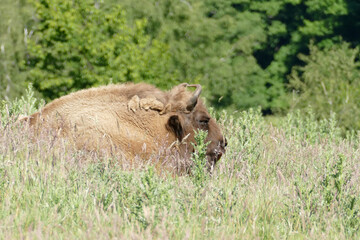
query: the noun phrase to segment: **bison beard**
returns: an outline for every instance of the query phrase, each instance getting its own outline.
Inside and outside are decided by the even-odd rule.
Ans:
[[[201,93],[201,86],[183,83],[166,92],[160,90],[148,84],[131,84],[111,85],[79,91],[57,99],[47,105],[37,113],[22,119],[35,129],[53,129],[59,136],[67,138],[75,144],[78,149],[85,149],[91,151],[117,151],[125,155],[128,160],[136,156],[140,156],[145,159],[158,152],[160,145],[173,149],[183,157],[189,159],[193,150],[194,132],[199,129],[206,130],[208,134],[206,141],[210,142],[207,149],[207,154],[209,166],[215,165],[225,151],[226,141],[214,119],[212,119],[203,103],[199,97]],[[194,92],[189,91],[188,87],[197,87]]]

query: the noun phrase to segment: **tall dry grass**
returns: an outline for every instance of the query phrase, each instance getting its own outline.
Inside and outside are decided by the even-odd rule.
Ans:
[[[194,175],[176,176],[170,173],[157,174],[153,163],[130,164],[120,156],[84,152],[76,149],[64,139],[58,139],[50,133],[45,133],[38,139],[34,141],[28,128],[16,122],[17,114],[30,112],[35,109],[35,103],[29,103],[32,97],[11,104],[4,103],[1,108],[0,143],[0,239],[210,239],[359,239],[360,182],[359,177],[360,164],[359,137],[354,132],[342,138],[333,118],[316,122],[311,112],[289,114],[276,128],[267,123],[258,111],[251,110],[235,115],[219,113],[219,122],[228,140],[227,153],[220,161],[212,174],[198,179]]]

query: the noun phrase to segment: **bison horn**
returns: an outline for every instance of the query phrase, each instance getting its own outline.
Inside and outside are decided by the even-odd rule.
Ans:
[[[202,88],[200,84],[195,84],[193,85],[187,85],[187,87],[196,87],[196,89],[193,94],[193,95],[188,102],[186,109],[186,110],[191,111],[194,109],[197,103],[197,102],[202,90]]]

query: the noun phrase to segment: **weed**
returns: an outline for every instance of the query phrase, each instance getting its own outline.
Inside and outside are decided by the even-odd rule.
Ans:
[[[196,144],[192,143],[194,150],[192,157],[193,165],[191,169],[192,178],[194,183],[195,184],[202,187],[206,181],[208,177],[208,173],[209,167],[207,162],[206,151],[209,142],[206,142],[206,139],[208,132],[201,129],[195,132],[195,140]]]

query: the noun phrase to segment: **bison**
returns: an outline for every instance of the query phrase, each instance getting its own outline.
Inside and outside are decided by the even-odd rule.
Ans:
[[[118,85],[110,85],[78,91],[62,97],[51,102],[37,112],[26,118],[31,127],[38,130],[45,128],[55,130],[57,135],[70,139],[78,149],[84,149],[92,151],[100,150],[121,152],[128,158],[132,158],[137,155],[146,158],[157,152],[160,146],[175,149],[182,157],[189,159],[193,151],[194,135],[196,130],[200,129],[208,131],[206,142],[210,142],[207,149],[208,166],[213,166],[225,152],[226,140],[216,122],[209,114],[203,102],[199,97],[202,90],[200,85],[191,85],[183,83],[166,92],[162,91],[151,85],[142,83],[138,84],[129,83]],[[188,87],[196,87],[194,92],[189,91]]]

